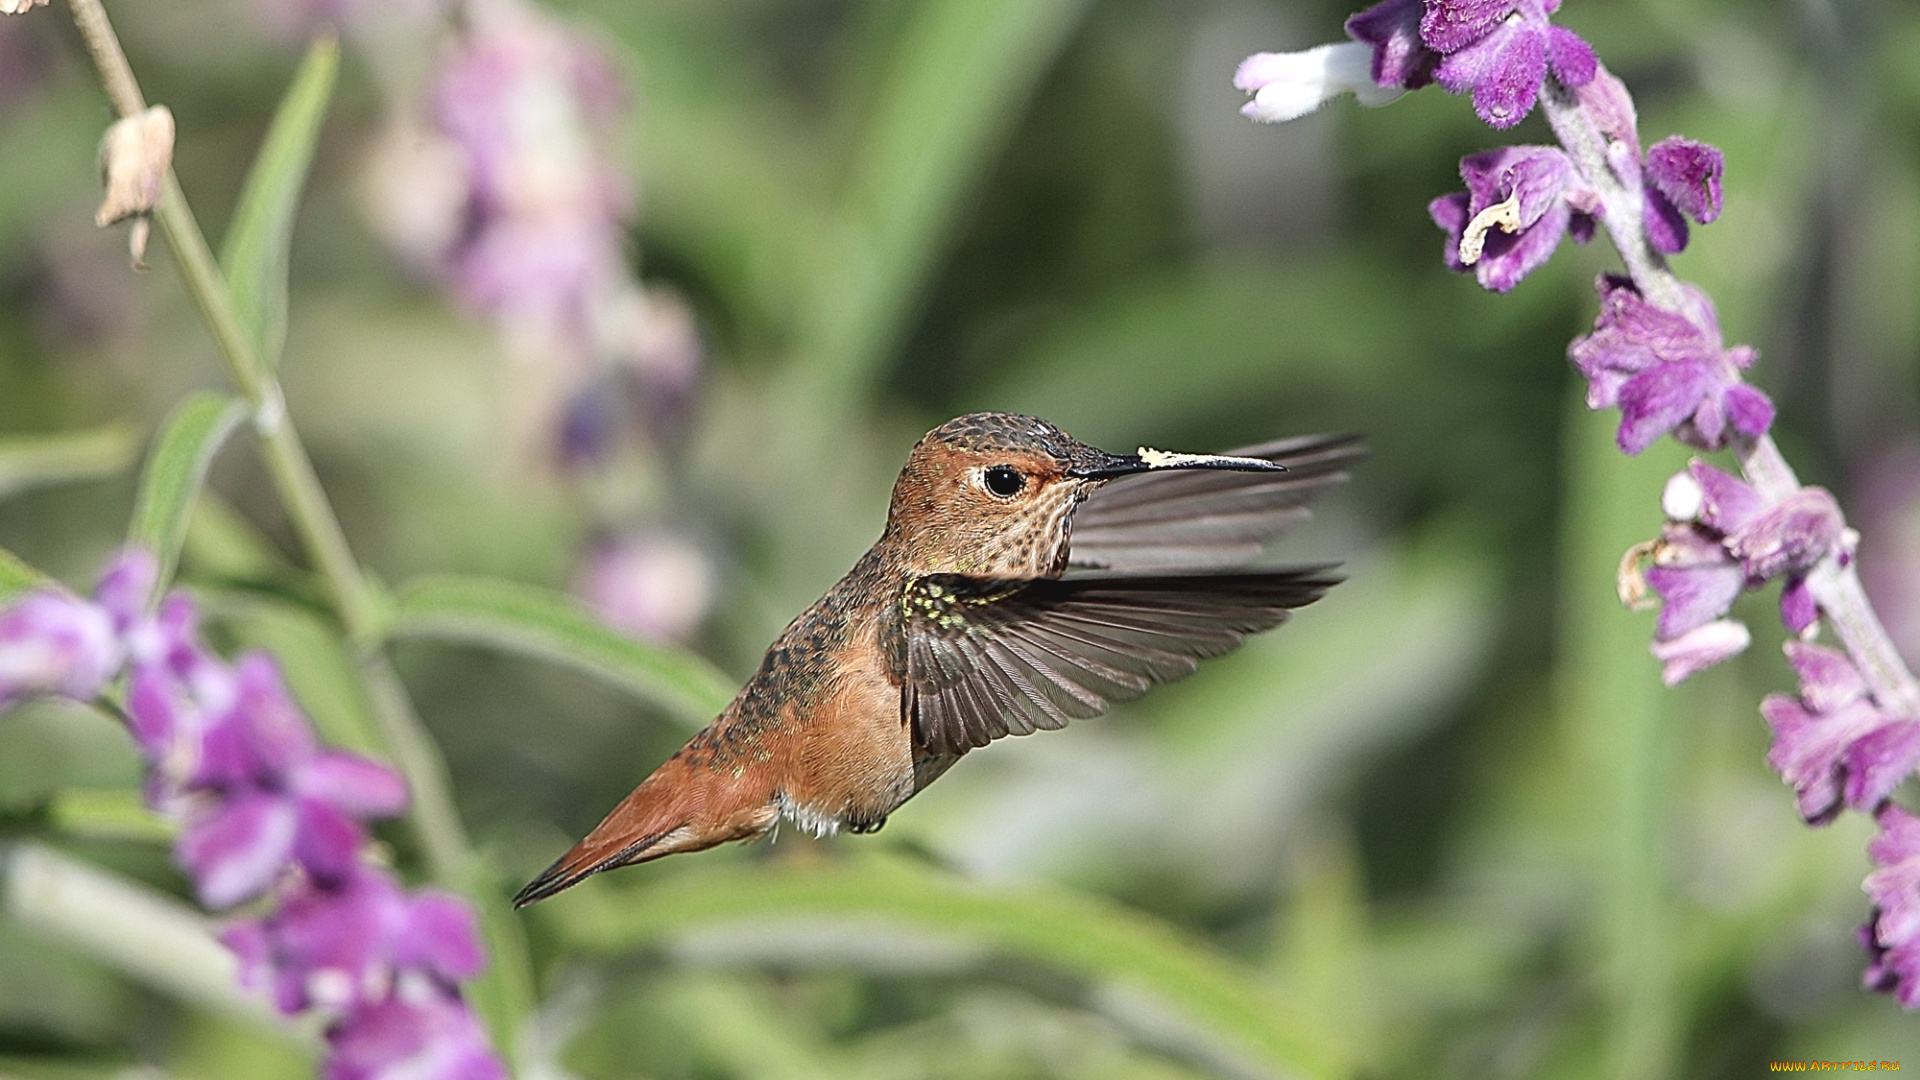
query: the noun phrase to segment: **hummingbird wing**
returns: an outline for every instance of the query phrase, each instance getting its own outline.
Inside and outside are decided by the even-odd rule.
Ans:
[[[1288,466],[1285,473],[1193,469],[1143,473],[1114,480],[1093,491],[1075,511],[1069,547],[1069,567],[1162,572],[1226,567],[1247,563],[1258,557],[1266,540],[1310,517],[1306,505],[1329,488],[1346,482],[1345,466],[1365,455],[1354,434],[1289,438],[1226,452],[1234,456],[1262,458]]]
[[[1086,718],[1194,671],[1200,659],[1221,655],[1239,646],[1247,635],[1279,625],[1290,610],[1312,602],[1339,580],[1325,566],[1259,572],[1173,576],[1091,576],[1020,581],[937,574],[916,581],[905,597],[906,646],[903,706],[917,746],[934,755],[958,755],[1004,736],[1063,727],[1070,718]]]

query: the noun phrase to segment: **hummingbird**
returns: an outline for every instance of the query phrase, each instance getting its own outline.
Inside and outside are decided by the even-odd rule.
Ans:
[[[1110,453],[1080,442],[1045,420],[1006,412],[963,415],[932,430],[913,447],[894,487],[882,536],[838,583],[783,630],[754,673],[718,718],[648,776],[585,837],[516,895],[516,908],[553,895],[603,870],[767,835],[783,817],[812,834],[869,833],[967,753],[1004,736],[1056,729],[1194,672],[1199,660],[1231,652],[1251,633],[1271,628],[1339,582],[1330,565],[1249,569],[1266,540],[1307,517],[1309,501],[1346,478],[1344,467],[1362,454],[1354,436],[1315,436],[1271,442],[1223,454]]]

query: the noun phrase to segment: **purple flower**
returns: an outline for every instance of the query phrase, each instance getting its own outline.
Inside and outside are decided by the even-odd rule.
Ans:
[[[1649,650],[1663,664],[1662,679],[1666,686],[1675,686],[1697,672],[1716,665],[1744,651],[1751,644],[1751,635],[1743,623],[1729,619],[1720,619],[1696,627],[1671,639],[1654,641]]]
[[[0,613],[0,710],[32,694],[54,692],[83,701],[96,696],[120,664],[120,646],[109,618],[98,607],[70,595],[49,590],[30,593]]]
[[[574,591],[611,626],[642,638],[662,641],[683,640],[697,628],[712,602],[713,572],[706,555],[692,542],[670,534],[641,532],[603,540],[593,547],[579,570]]]
[[[237,696],[229,712],[201,728],[202,752],[181,806],[185,819],[175,855],[195,876],[202,903],[218,910],[260,894],[292,860],[323,882],[351,873],[365,839],[361,819],[394,815],[404,808],[407,793],[401,779],[386,767],[349,753],[320,751],[270,658],[257,654],[243,657],[237,666]]]
[[[1650,240],[1658,250],[1671,255],[1684,249],[1688,239],[1687,217],[1704,225],[1718,218],[1722,204],[1721,181],[1724,165],[1722,154],[1715,147],[1675,136],[1660,141],[1647,152],[1644,176],[1652,185],[1645,190],[1646,205],[1645,218]]]
[[[1638,454],[1665,432],[1703,449],[1721,449],[1733,435],[1755,438],[1770,428],[1774,407],[1763,393],[1741,381],[1740,372],[1751,365],[1756,355],[1747,345],[1724,349],[1713,307],[1704,295],[1690,289],[1687,314],[1669,311],[1648,302],[1628,279],[1608,274],[1597,280],[1602,305],[1592,333],[1574,340],[1568,357],[1589,381],[1588,406],[1597,409],[1619,405],[1622,418],[1617,440],[1623,452]]]
[[[450,988],[478,974],[483,965],[474,914],[451,895],[429,892],[408,896],[384,870],[360,864],[329,886],[304,878],[286,894],[279,909],[263,919],[235,922],[221,936],[243,960],[242,984],[270,991],[277,1006],[289,1015],[315,1006],[339,1010],[379,1001],[392,991],[399,971],[422,971]]]
[[[325,1080],[506,1080],[506,1072],[492,1054],[484,1031],[464,1002],[439,987],[423,981],[403,980],[396,994],[381,1001],[357,1006],[326,1033],[331,1053],[321,1072]]]
[[[1255,53],[1240,64],[1233,78],[1234,87],[1253,94],[1255,98],[1242,107],[1242,114],[1261,123],[1279,123],[1306,115],[1342,92],[1352,92],[1362,104],[1374,106],[1390,103],[1402,93],[1400,85],[1377,83],[1371,70],[1375,63],[1373,50],[1366,44],[1349,42],[1323,45],[1297,53]]]
[[[1424,7],[1422,0],[1383,0],[1346,20],[1345,29],[1351,38],[1368,46],[1371,51],[1370,74],[1377,86],[1414,90],[1431,83],[1439,57],[1425,46],[1419,34]]]
[[[1449,234],[1444,256],[1449,268],[1461,273],[1472,267],[1481,286],[1496,292],[1506,292],[1549,258],[1569,229],[1581,243],[1593,234],[1597,197],[1582,181],[1571,159],[1559,149],[1520,145],[1471,156],[1461,160],[1460,172],[1468,190],[1441,197],[1428,206],[1434,221]]]
[[[531,340],[560,343],[575,350],[591,348],[597,306],[627,286],[623,224],[631,202],[620,174],[593,146],[618,112],[622,97],[606,60],[567,30],[524,9],[497,7],[475,22],[439,73],[432,102],[435,121],[463,161],[465,231],[443,255],[446,274],[465,303]]]
[[[1493,128],[1513,127],[1531,111],[1549,71],[1568,87],[1580,87],[1593,79],[1598,63],[1590,46],[1572,31],[1551,24],[1548,17],[1559,8],[1559,0],[1428,0],[1419,30],[1425,46],[1443,57],[1434,73],[1435,80],[1452,93],[1471,93],[1477,114]]]
[[[1880,867],[1866,878],[1862,888],[1873,901],[1874,911],[1867,924],[1860,928],[1859,939],[1871,958],[1862,980],[1868,990],[1893,994],[1904,1009],[1920,1008],[1920,819],[1889,802],[1876,809],[1875,816],[1881,831],[1868,845],[1869,856]]]
[[[1776,736],[1768,761],[1797,792],[1800,813],[1810,824],[1829,822],[1845,806],[1871,811],[1920,763],[1920,720],[1888,715],[1875,704],[1857,668],[1843,652],[1807,643],[1789,640],[1784,647],[1801,680],[1799,696],[1771,695],[1762,702],[1762,711]]]
[[[125,660],[125,638],[143,618],[144,605],[157,577],[157,562],[142,550],[129,548],[116,558],[102,577],[92,603],[55,589],[34,590],[0,611],[0,711],[35,693],[56,693],[83,701],[97,696]]]
[[[1665,601],[1656,624],[1656,636],[1661,641],[1670,641],[1723,617],[1747,585],[1746,576],[1737,561],[1728,553],[1722,538],[1696,523],[1669,522],[1653,548],[1653,565],[1646,573],[1647,584]]]

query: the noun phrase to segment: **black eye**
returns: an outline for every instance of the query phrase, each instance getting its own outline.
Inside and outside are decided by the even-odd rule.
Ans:
[[[994,466],[986,470],[983,477],[985,486],[990,493],[1000,498],[1009,498],[1021,492],[1026,485],[1026,477],[1016,469],[1008,466]]]

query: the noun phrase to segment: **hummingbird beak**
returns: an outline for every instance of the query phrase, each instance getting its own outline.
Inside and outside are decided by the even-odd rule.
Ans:
[[[1179,469],[1207,469],[1250,472],[1270,472],[1287,471],[1285,466],[1265,459],[1222,455],[1176,453],[1141,447],[1133,455],[1115,455],[1099,452],[1102,459],[1091,465],[1068,469],[1068,475],[1081,479],[1104,480],[1151,471]]]

